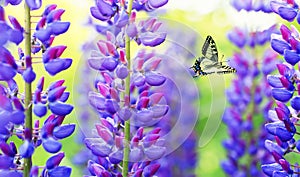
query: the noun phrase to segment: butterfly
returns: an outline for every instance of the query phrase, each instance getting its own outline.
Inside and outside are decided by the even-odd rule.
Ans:
[[[195,62],[193,66],[189,68],[192,68],[196,74],[192,77],[196,77],[211,74],[215,73],[219,74],[223,74],[232,73],[236,72],[236,69],[232,67],[227,65],[223,65],[223,63],[218,61],[219,57],[218,56],[218,52],[216,44],[212,37],[209,35],[208,35],[203,45],[202,50],[202,54],[203,56],[198,58]]]

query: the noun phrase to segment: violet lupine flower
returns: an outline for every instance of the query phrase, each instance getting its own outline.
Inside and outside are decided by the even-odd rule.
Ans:
[[[290,22],[297,18],[297,22],[300,23],[299,6],[294,0],[272,0],[270,3],[271,8],[273,12],[277,13],[282,18]]]
[[[142,20],[139,24],[135,24],[136,13],[134,11],[129,18],[123,7],[125,2],[125,1],[111,1],[96,0],[96,7],[91,7],[90,11],[93,17],[102,22],[101,24],[95,24],[91,23],[96,29],[100,33],[104,35],[109,31],[115,35],[118,42],[119,40],[119,46],[124,47],[124,35],[125,30],[121,30],[128,24],[126,28],[126,33],[139,44],[143,43],[142,44],[146,46],[150,46],[154,47],[160,44],[164,41],[166,37],[166,33],[158,31],[161,25],[155,18],[151,18],[148,20]],[[160,7],[166,4],[169,0],[163,0],[155,1],[149,0],[147,1],[134,1],[133,9],[151,11]]]
[[[272,11],[270,5],[270,0],[231,0],[231,3],[234,8],[239,11],[243,9],[247,11],[261,11],[267,13],[273,12]]]
[[[23,53],[22,48],[18,47],[19,60],[16,60],[6,47],[11,42],[18,45],[23,41],[24,29],[14,17],[8,16],[11,26],[5,21],[4,10],[0,5],[0,53],[1,57],[0,64],[0,119],[1,117],[0,133],[1,145],[0,176],[22,176],[24,168],[28,167],[24,159],[32,157],[36,148],[42,145],[47,152],[59,154],[49,158],[40,176],[52,176],[63,177],[70,176],[71,168],[58,165],[64,156],[62,152],[58,153],[62,146],[59,140],[69,137],[75,130],[75,124],[63,124],[65,116],[71,113],[73,106],[66,103],[70,93],[65,91],[67,87],[63,86],[63,80],[51,83],[46,92],[43,91],[44,83],[43,77],[39,82],[32,101],[27,99],[30,94],[26,88],[26,95],[19,93],[18,86],[14,78],[19,73],[28,87],[36,79],[36,74],[33,70],[33,66],[32,57],[27,56]],[[70,59],[62,59],[63,62],[57,60],[62,54],[66,47],[64,46],[49,48],[55,36],[63,33],[69,28],[69,22],[60,22],[60,18],[63,10],[59,10],[55,11],[56,5],[49,5],[44,12],[42,19],[38,24],[37,30],[43,30],[42,28],[51,33],[49,39],[46,39],[47,34],[40,31],[35,33],[32,41],[31,52],[34,54],[39,52],[42,44],[47,51],[43,57],[46,70],[53,75],[68,68],[71,63]],[[24,122],[31,122],[31,116],[26,117],[24,112],[31,114],[30,107],[37,116],[42,117],[47,114],[48,108],[52,114],[48,117],[43,126],[40,126],[39,120],[35,121],[32,129]],[[35,10],[41,7],[41,0],[25,0],[31,10]],[[17,148],[13,143],[8,144],[7,141],[15,135],[22,141],[21,145]],[[39,176],[39,170],[42,167],[32,166],[30,176]],[[4,4],[18,5],[22,0],[7,0]],[[33,17],[29,17],[25,22],[30,22]]]
[[[190,73],[186,69],[189,64],[190,60],[194,60],[195,54],[198,49],[195,44],[200,37],[195,32],[185,28],[178,24],[178,28],[176,25],[176,30],[172,29],[168,29],[168,38],[174,41],[183,35],[186,36],[182,40],[171,43],[165,53],[164,58],[158,69],[161,72],[168,75],[164,85],[156,90],[162,92],[163,92],[167,103],[172,103],[168,112],[161,121],[160,120],[157,126],[161,127],[163,136],[164,136],[168,154],[157,161],[161,166],[157,172],[157,176],[172,176],[191,177],[195,176],[195,171],[196,167],[199,162],[197,151],[197,141],[196,130],[194,130],[195,124],[198,119],[197,110],[198,112],[198,106],[194,103],[199,101],[197,96],[199,92],[198,88],[194,85],[194,80],[190,77]],[[185,115],[180,116],[181,111],[183,111]],[[181,125],[178,127],[175,125]]]
[[[40,8],[42,4],[42,0],[25,0],[26,3],[30,9],[31,10],[36,10]],[[7,6],[9,4],[14,5],[12,6],[18,5],[23,1],[21,0],[2,0],[4,1],[0,3],[3,3],[4,6]]]
[[[104,173],[119,174],[116,170],[111,169],[111,165],[104,164],[118,164],[122,161],[123,153],[123,141],[124,137],[122,129],[118,124],[123,124],[126,120],[131,119],[131,126],[140,127],[137,131],[136,135],[131,138],[130,156],[130,160],[133,164],[129,173],[139,176],[146,173],[154,174],[157,170],[159,166],[151,163],[138,163],[141,161],[153,161],[163,156],[165,149],[159,134],[160,130],[156,129],[144,135],[142,126],[151,126],[161,119],[168,111],[168,105],[163,104],[159,101],[164,97],[162,93],[152,93],[150,89],[153,86],[161,86],[165,81],[165,77],[155,71],[161,59],[154,56],[153,53],[148,54],[143,50],[137,54],[133,61],[138,65],[134,65],[134,72],[131,81],[131,102],[126,98],[122,104],[120,96],[124,87],[119,81],[128,77],[127,64],[123,50],[117,51],[116,47],[109,41],[100,41],[97,43],[99,52],[95,50],[88,62],[91,67],[100,71],[102,78],[97,82],[96,86],[98,92],[89,92],[89,100],[91,104],[98,112],[101,117],[101,124],[96,124],[97,136],[92,138],[86,138],[86,145],[92,152],[96,156],[104,158],[105,159],[95,163],[94,161],[90,163],[92,170],[90,170],[91,174],[96,174],[95,165],[103,170],[99,172]],[[134,97],[134,90],[138,90],[138,96]],[[110,36],[106,38],[111,40]],[[108,32],[108,36],[112,33]]]
[[[2,56],[0,60],[0,81],[7,81],[11,80],[16,76],[18,67],[14,58],[10,52],[10,51],[5,48],[1,46],[0,47],[0,55]]]
[[[154,86],[161,86],[167,78],[155,71],[161,59],[143,51],[139,52],[137,56],[132,59],[133,67],[133,71],[128,71],[128,62],[125,55],[125,35],[129,36],[131,40],[143,45],[153,47],[162,43],[165,40],[166,34],[158,31],[161,24],[154,19],[146,20],[138,25],[135,24],[136,13],[134,11],[129,17],[126,11],[127,1],[112,1],[96,0],[96,6],[89,8],[93,17],[101,22],[98,24],[94,25],[99,33],[106,35],[106,40],[101,40],[97,42],[98,49],[92,52],[90,59],[88,61],[89,65],[100,73],[100,77],[95,83],[96,91],[89,92],[89,101],[100,117],[100,124],[96,122],[96,133],[91,137],[86,137],[86,145],[98,159],[89,162],[88,167],[91,175],[102,176],[120,176],[121,174],[116,167],[123,159],[124,143],[124,132],[123,128],[126,121],[130,119],[131,133],[130,138],[126,140],[130,142],[129,168],[128,173],[133,176],[153,176],[161,165],[153,162],[153,161],[163,156],[165,152],[164,142],[160,135],[160,129],[156,128],[148,132],[144,132],[144,127],[152,126],[164,116],[168,113],[169,107],[161,101],[163,98],[163,94],[151,91]],[[165,4],[168,1],[142,1],[141,5],[147,4],[151,8],[157,8]],[[129,76],[130,78],[130,96],[122,96],[126,86],[124,82]]]
[[[7,81],[8,87],[4,85],[0,84],[0,91],[1,89],[0,98],[1,102],[0,107],[0,116],[1,120],[0,129],[0,138],[5,141],[10,137],[14,130],[14,125],[21,125],[23,124],[25,120],[25,116],[24,111],[25,110],[21,101],[17,96],[18,92],[18,88],[15,82],[16,81],[11,80]]]
[[[3,169],[0,173],[1,175],[14,173],[18,174],[23,172],[19,171],[5,171],[11,168],[17,169],[18,167],[22,167],[21,159],[31,157],[34,152],[34,149],[41,145],[42,145],[47,152],[54,153],[58,152],[61,148],[61,143],[58,141],[71,135],[75,129],[75,124],[68,124],[64,125],[62,124],[65,117],[51,114],[45,122],[41,129],[38,120],[35,122],[33,134],[27,129],[23,131],[14,126],[18,126],[22,127],[25,119],[24,109],[23,104],[17,96],[18,94],[18,89],[16,84],[13,80],[6,83],[10,86],[7,89],[4,85],[0,84],[0,88],[1,92],[0,97],[0,116],[1,120],[0,131],[1,138],[3,143],[0,146],[0,148],[5,155],[0,163],[1,169]],[[50,84],[47,95],[39,95],[44,100],[39,100],[44,102],[49,101],[49,109],[56,113],[61,114],[61,113],[65,114],[65,107],[71,107],[69,106],[54,105],[55,109],[50,107],[51,102],[62,102],[66,101],[69,94],[66,92],[62,92],[60,88],[63,82],[61,81]],[[19,147],[19,153],[15,150],[16,148],[12,142],[10,148],[4,143],[15,133],[24,143]],[[70,167],[48,168],[47,166],[46,172],[57,173],[61,171],[65,174],[70,173]],[[41,91],[43,86],[43,79],[39,83],[37,91]],[[16,162],[13,158],[18,159]],[[44,109],[47,113],[47,108]],[[56,112],[52,110],[58,110]],[[3,159],[7,158],[7,160]]]
[[[150,19],[140,21],[138,25],[137,25],[133,22],[135,21],[135,17],[134,13],[133,13],[131,22],[129,26],[127,27],[126,32],[129,36],[137,42],[137,44],[142,44],[145,46],[149,46],[154,47],[159,45],[165,41],[166,36],[166,32],[163,32],[159,31],[160,27],[161,27],[162,23],[157,21],[157,19],[153,18],[148,18]]]
[[[98,24],[100,23],[93,24],[93,22],[91,22],[92,24],[95,28],[100,34],[106,35],[106,32],[109,31],[113,33],[116,37],[121,31],[121,28],[125,27],[125,26],[128,22],[129,18],[125,10],[124,11],[125,2],[124,0],[110,1],[99,0],[95,1],[95,6],[91,7],[90,9],[91,15],[102,23]]]
[[[227,151],[227,160],[222,161],[221,165],[225,173],[230,176],[264,176],[259,167],[259,166],[265,163],[272,162],[269,154],[264,146],[264,142],[268,136],[268,135],[264,128],[260,126],[255,126],[256,119],[260,119],[260,121],[266,121],[267,115],[267,110],[273,105],[273,101],[270,99],[271,95],[270,87],[267,81],[266,76],[275,70],[276,66],[276,60],[277,56],[272,50],[266,50],[262,60],[261,68],[258,66],[259,61],[257,56],[251,55],[244,47],[247,45],[253,48],[262,46],[267,42],[272,32],[276,31],[274,26],[261,32],[246,33],[236,28],[228,35],[229,39],[238,47],[241,48],[239,52],[235,52],[232,59],[229,64],[237,69],[237,77],[233,80],[232,85],[226,92],[226,94],[231,106],[225,110],[223,117],[223,121],[228,127],[229,139],[223,141],[223,145]],[[243,163],[242,158],[247,156],[248,159],[247,163]],[[244,40],[237,40],[238,36]],[[260,38],[260,42],[256,40]]]
[[[94,82],[94,76],[98,74],[90,67],[87,61],[88,57],[82,57],[82,62],[81,66],[76,74],[79,78],[77,83],[75,84],[73,89],[77,91],[78,95],[76,98],[75,107],[81,108],[76,110],[77,117],[80,127],[77,131],[75,140],[78,145],[83,146],[78,153],[72,158],[72,162],[76,165],[82,169],[83,174],[87,174],[88,170],[86,166],[89,160],[97,161],[97,156],[94,156],[89,149],[85,148],[84,138],[89,137],[89,135],[84,134],[90,130],[91,125],[98,122],[97,112],[89,105],[88,94],[96,88]],[[82,45],[82,51],[85,52],[91,50],[95,50],[97,49],[92,42],[88,42]]]
[[[277,28],[276,25],[274,25],[269,28],[265,30],[256,32],[250,32],[245,28],[240,28],[236,27],[227,34],[230,41],[236,45],[237,47],[242,48],[245,46],[249,46],[252,47],[264,45],[266,43],[270,41],[270,34],[275,33],[279,33]]]
[[[295,65],[299,64],[298,51],[299,37],[299,33],[293,26],[290,31],[284,24],[280,27],[281,36],[277,35],[272,36],[271,45],[275,51],[282,55],[287,63],[276,64],[279,74],[277,75],[268,75],[268,81],[272,87],[272,96],[276,101],[277,105],[274,109],[269,111],[269,118],[270,122],[265,125],[265,127],[269,134],[275,138],[275,141],[267,140],[264,142],[266,147],[274,157],[275,163],[270,163],[262,165],[263,172],[269,176],[279,175],[277,176],[298,176],[299,167],[298,164],[293,165],[286,156],[288,153],[297,153],[299,150],[298,141],[295,136],[297,127],[299,106],[299,83],[299,70],[294,67]]]
[[[71,22],[62,22],[61,17],[66,10],[60,9],[56,9],[57,5],[52,4],[47,6],[42,14],[41,18],[36,26],[36,30],[33,35],[32,44],[32,53],[35,54],[39,52],[42,48],[43,56],[43,61],[45,69],[50,75],[55,75],[60,72],[67,69],[71,66],[72,62],[72,58],[60,58],[63,53],[67,47],[62,45],[58,46],[51,47],[52,43],[56,36],[60,35],[66,32],[69,28]]]
[[[97,43],[98,51],[93,51],[92,56],[88,61],[89,65],[94,69],[100,71],[102,77],[96,84],[96,88],[99,92],[89,92],[89,100],[92,106],[98,111],[100,116],[103,117],[102,123],[111,118],[110,126],[106,122],[105,125],[109,127],[114,127],[109,130],[103,126],[96,126],[99,135],[102,139],[98,137],[93,139],[104,143],[98,143],[97,148],[89,145],[94,143],[87,138],[86,144],[95,156],[100,157],[105,160],[88,163],[92,166],[87,167],[90,169],[100,165],[104,172],[100,173],[108,173],[108,169],[113,175],[118,172],[107,167],[108,166],[102,163],[117,164],[122,161],[123,153],[123,146],[119,141],[123,139],[122,130],[118,125],[131,118],[133,120],[131,124],[138,127],[148,125],[152,125],[168,112],[168,106],[160,103],[163,95],[159,93],[148,94],[151,86],[161,86],[164,82],[166,78],[155,71],[161,59],[155,57],[152,53],[148,54],[142,51],[134,58],[134,63],[138,63],[134,68],[134,74],[132,75],[131,92],[133,93],[136,86],[140,94],[137,98],[131,97],[131,102],[125,99],[122,107],[120,95],[124,87],[119,81],[128,77],[128,72],[124,49],[118,49],[120,45],[114,34],[108,31],[106,34],[107,41],[101,40]],[[145,175],[154,174],[157,170],[159,166],[151,163],[144,164],[137,163],[141,160],[152,161],[161,157],[164,153],[164,148],[157,131],[144,138],[142,135],[131,140],[133,145],[131,149],[130,161],[136,162],[129,172],[138,176],[143,174]],[[106,146],[111,146],[113,151],[108,150]],[[95,170],[90,170],[91,174],[95,174]]]
[[[154,10],[163,6],[168,3],[168,0],[134,0],[133,3],[133,9],[137,10],[138,11],[144,10],[145,11],[150,12]]]
[[[24,30],[21,26],[20,24],[15,17],[11,16],[9,16],[9,20],[12,27],[6,22],[4,14],[5,14],[4,9],[0,4],[0,35],[1,37],[0,42],[0,46],[2,46],[8,42],[9,41],[16,44],[17,45],[21,43],[23,39],[23,34]]]
[[[14,142],[11,142],[8,144],[3,141],[0,144],[0,148],[3,153],[3,154],[0,155],[0,168],[1,166],[0,175],[3,176],[12,176],[21,177],[22,175],[22,173],[20,171],[16,170],[10,170],[13,169],[17,169],[21,164],[21,159],[19,155],[18,157],[18,152],[16,146]]]
[[[88,169],[92,175],[107,174],[118,176],[120,173],[116,165],[122,161],[123,155],[123,142],[124,138],[122,134],[118,135],[115,134],[119,131],[117,127],[113,126],[110,122],[115,121],[109,118],[104,119],[100,119],[101,123],[96,125],[98,136],[91,138],[86,138],[85,142],[87,146],[91,151],[94,155],[98,157],[96,161],[90,161],[88,164]],[[136,132],[131,141],[130,160],[132,164],[131,170],[128,172],[134,176],[148,175],[152,176],[158,169],[159,165],[155,163],[150,162],[159,158],[164,154],[165,148],[161,146],[164,144],[159,135],[160,130],[161,129],[157,128],[147,133],[144,133],[144,129],[141,126]]]

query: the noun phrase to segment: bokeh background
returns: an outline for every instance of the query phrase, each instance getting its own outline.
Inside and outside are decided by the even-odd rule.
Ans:
[[[201,55],[201,47],[207,34],[213,36],[217,44],[219,55],[225,55],[224,60],[229,59],[233,52],[236,48],[231,44],[227,38],[227,32],[235,26],[245,27],[251,30],[258,30],[267,28],[278,21],[274,14],[254,13],[247,13],[243,11],[237,12],[230,4],[230,0],[170,0],[167,5],[160,10],[149,14],[152,16],[157,16],[162,19],[176,22],[175,28],[183,27],[188,31],[192,31],[196,33],[197,38],[193,48],[195,49],[188,49],[192,46],[186,46],[187,50],[191,50],[195,57]],[[195,129],[199,137],[198,160],[196,171],[197,176],[214,177],[221,177],[225,175],[220,166],[220,161],[225,158],[225,151],[221,144],[222,140],[226,138],[226,127],[220,122],[226,103],[226,98],[224,93],[234,75],[218,76],[203,77],[195,79],[195,83],[198,88],[200,96],[199,103],[199,115],[198,122]],[[74,96],[69,99],[69,103],[76,105],[77,98],[80,96],[77,90],[78,87],[84,87],[83,83],[80,76],[81,68],[85,66],[84,59],[85,55],[82,50],[82,46],[85,42],[99,39],[98,35],[94,29],[88,25],[89,19],[89,7],[94,4],[94,0],[79,0],[67,1],[47,0],[47,4],[54,3],[67,11],[63,16],[63,20],[72,22],[69,31],[65,34],[55,39],[54,43],[59,44],[67,42],[68,48],[63,55],[74,59],[71,67],[68,71],[60,73],[53,77],[47,76],[45,79],[46,83],[55,80],[63,78],[66,80],[67,89]],[[66,153],[66,157],[63,161],[63,164],[73,167],[72,177],[82,176],[81,169],[72,163],[72,157],[84,147],[76,144],[76,136],[75,134],[70,138],[63,140],[63,149]],[[47,158],[48,154],[44,153],[42,148],[38,148],[33,157],[34,162],[38,164],[44,164]],[[15,16],[22,20],[23,12],[22,6],[16,7],[7,7],[6,12]],[[75,111],[65,120],[68,122],[79,123],[77,118],[80,107],[75,107]],[[43,68],[42,64],[37,64],[34,68],[38,75],[43,75],[44,70],[39,68]],[[177,42],[183,41],[193,37],[187,33],[178,37]],[[194,60],[186,60],[191,65],[193,64]],[[41,11],[36,11],[32,13],[38,15]],[[173,73],[175,75],[181,73]],[[77,126],[77,129],[81,127]]]

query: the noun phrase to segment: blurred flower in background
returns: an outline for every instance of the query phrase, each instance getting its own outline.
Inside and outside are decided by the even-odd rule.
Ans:
[[[277,58],[277,54],[270,49],[266,49],[265,45],[270,41],[270,37],[272,33],[277,33],[276,25],[262,31],[250,31],[246,28],[242,28],[236,27],[228,33],[228,37],[231,42],[238,47],[238,51],[234,52],[232,59],[228,62],[237,69],[236,78],[233,79],[231,87],[226,90],[227,99],[231,106],[226,109],[223,116],[223,122],[227,125],[229,138],[223,141],[223,146],[227,151],[227,159],[221,163],[222,168],[228,176],[264,176],[259,165],[272,162],[271,156],[264,145],[265,140],[270,137],[262,125],[268,121],[268,111],[275,102],[271,99],[271,88],[267,81],[267,75],[273,72],[276,68]],[[241,1],[232,1],[233,6],[238,10],[257,11],[261,10],[265,12],[270,12],[269,5],[261,1],[255,1],[255,3],[250,0],[245,3]],[[255,51],[264,49],[264,54],[261,56]],[[243,159],[247,159],[245,162]]]

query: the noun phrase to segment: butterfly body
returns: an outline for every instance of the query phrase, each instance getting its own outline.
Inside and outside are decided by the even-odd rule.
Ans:
[[[223,63],[218,61],[219,60],[218,53],[217,49],[216,44],[211,36],[207,36],[207,37],[204,44],[203,45],[202,50],[202,54],[203,56],[198,58],[195,62],[193,66],[191,67],[194,71],[196,75],[192,76],[195,77],[197,77],[203,75],[214,74],[212,73],[221,74],[232,73],[236,72],[236,69],[227,65],[223,65]]]

